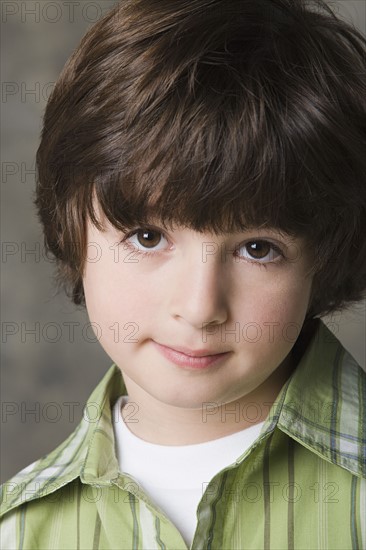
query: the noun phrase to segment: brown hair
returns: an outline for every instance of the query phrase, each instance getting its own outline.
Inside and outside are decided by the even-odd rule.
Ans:
[[[56,279],[76,304],[85,305],[82,280],[86,251],[86,216],[101,230],[91,204],[94,192],[105,216],[118,229],[125,230],[146,223],[151,212],[166,226],[174,222],[199,231],[234,231],[256,226],[273,227],[295,236],[305,236],[314,253],[314,290],[309,317],[329,313],[363,298],[366,286],[366,154],[366,40],[351,24],[340,20],[322,0],[122,0],[87,32],[63,69],[46,107],[41,141],[36,158],[38,176],[35,203],[44,230],[46,251],[56,258]]]

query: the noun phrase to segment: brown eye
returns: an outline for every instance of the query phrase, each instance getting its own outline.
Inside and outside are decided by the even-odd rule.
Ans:
[[[149,254],[154,254],[164,250],[166,246],[163,241],[166,240],[162,232],[153,229],[141,227],[137,228],[129,233],[122,239],[121,243],[123,243],[127,246],[131,245],[136,251],[136,253],[148,255]]]
[[[266,257],[270,252],[272,248],[270,244],[268,242],[264,241],[253,241],[246,244],[248,252],[253,258],[258,259],[262,259]]]
[[[268,241],[262,240],[257,240],[253,241],[250,241],[241,246],[240,249],[239,256],[244,259],[250,262],[254,263],[258,263],[264,264],[274,262],[278,260],[284,256],[282,252],[279,247],[272,243]]]
[[[161,239],[161,234],[158,232],[153,230],[147,229],[140,229],[136,231],[136,233],[137,239],[139,243],[140,244],[145,247],[150,248],[148,247],[153,248],[158,245]]]

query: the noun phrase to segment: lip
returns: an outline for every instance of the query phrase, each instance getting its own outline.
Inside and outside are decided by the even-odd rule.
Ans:
[[[172,348],[153,341],[154,345],[163,356],[179,366],[197,369],[203,369],[214,365],[226,358],[232,352],[213,353],[209,349],[191,350],[178,346]]]

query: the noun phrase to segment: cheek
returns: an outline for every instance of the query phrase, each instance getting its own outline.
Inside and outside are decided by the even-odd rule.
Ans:
[[[247,342],[255,342],[258,337],[264,352],[267,344],[273,349],[273,344],[277,343],[280,348],[288,349],[296,340],[301,330],[306,314],[310,296],[311,282],[300,277],[289,277],[284,280],[252,288],[240,302],[237,312],[237,319],[240,320],[242,338]]]
[[[120,348],[121,344],[129,343],[129,347],[140,340],[143,335],[144,328],[148,328],[156,308],[149,297],[154,296],[153,289],[153,278],[144,277],[142,281],[134,269],[123,269],[123,266],[103,265],[90,265],[85,272],[84,279],[84,287],[86,306],[90,321],[94,323],[99,332],[99,340],[107,352],[111,352],[116,346]]]

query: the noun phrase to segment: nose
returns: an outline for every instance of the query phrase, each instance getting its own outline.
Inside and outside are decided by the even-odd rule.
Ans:
[[[227,321],[228,313],[228,286],[225,274],[225,267],[219,253],[216,257],[210,256],[204,261],[201,250],[198,246],[191,249],[189,254],[181,258],[181,262],[177,265],[177,269],[171,289],[170,298],[170,312],[173,317],[194,327],[200,329],[209,324],[221,324]]]

